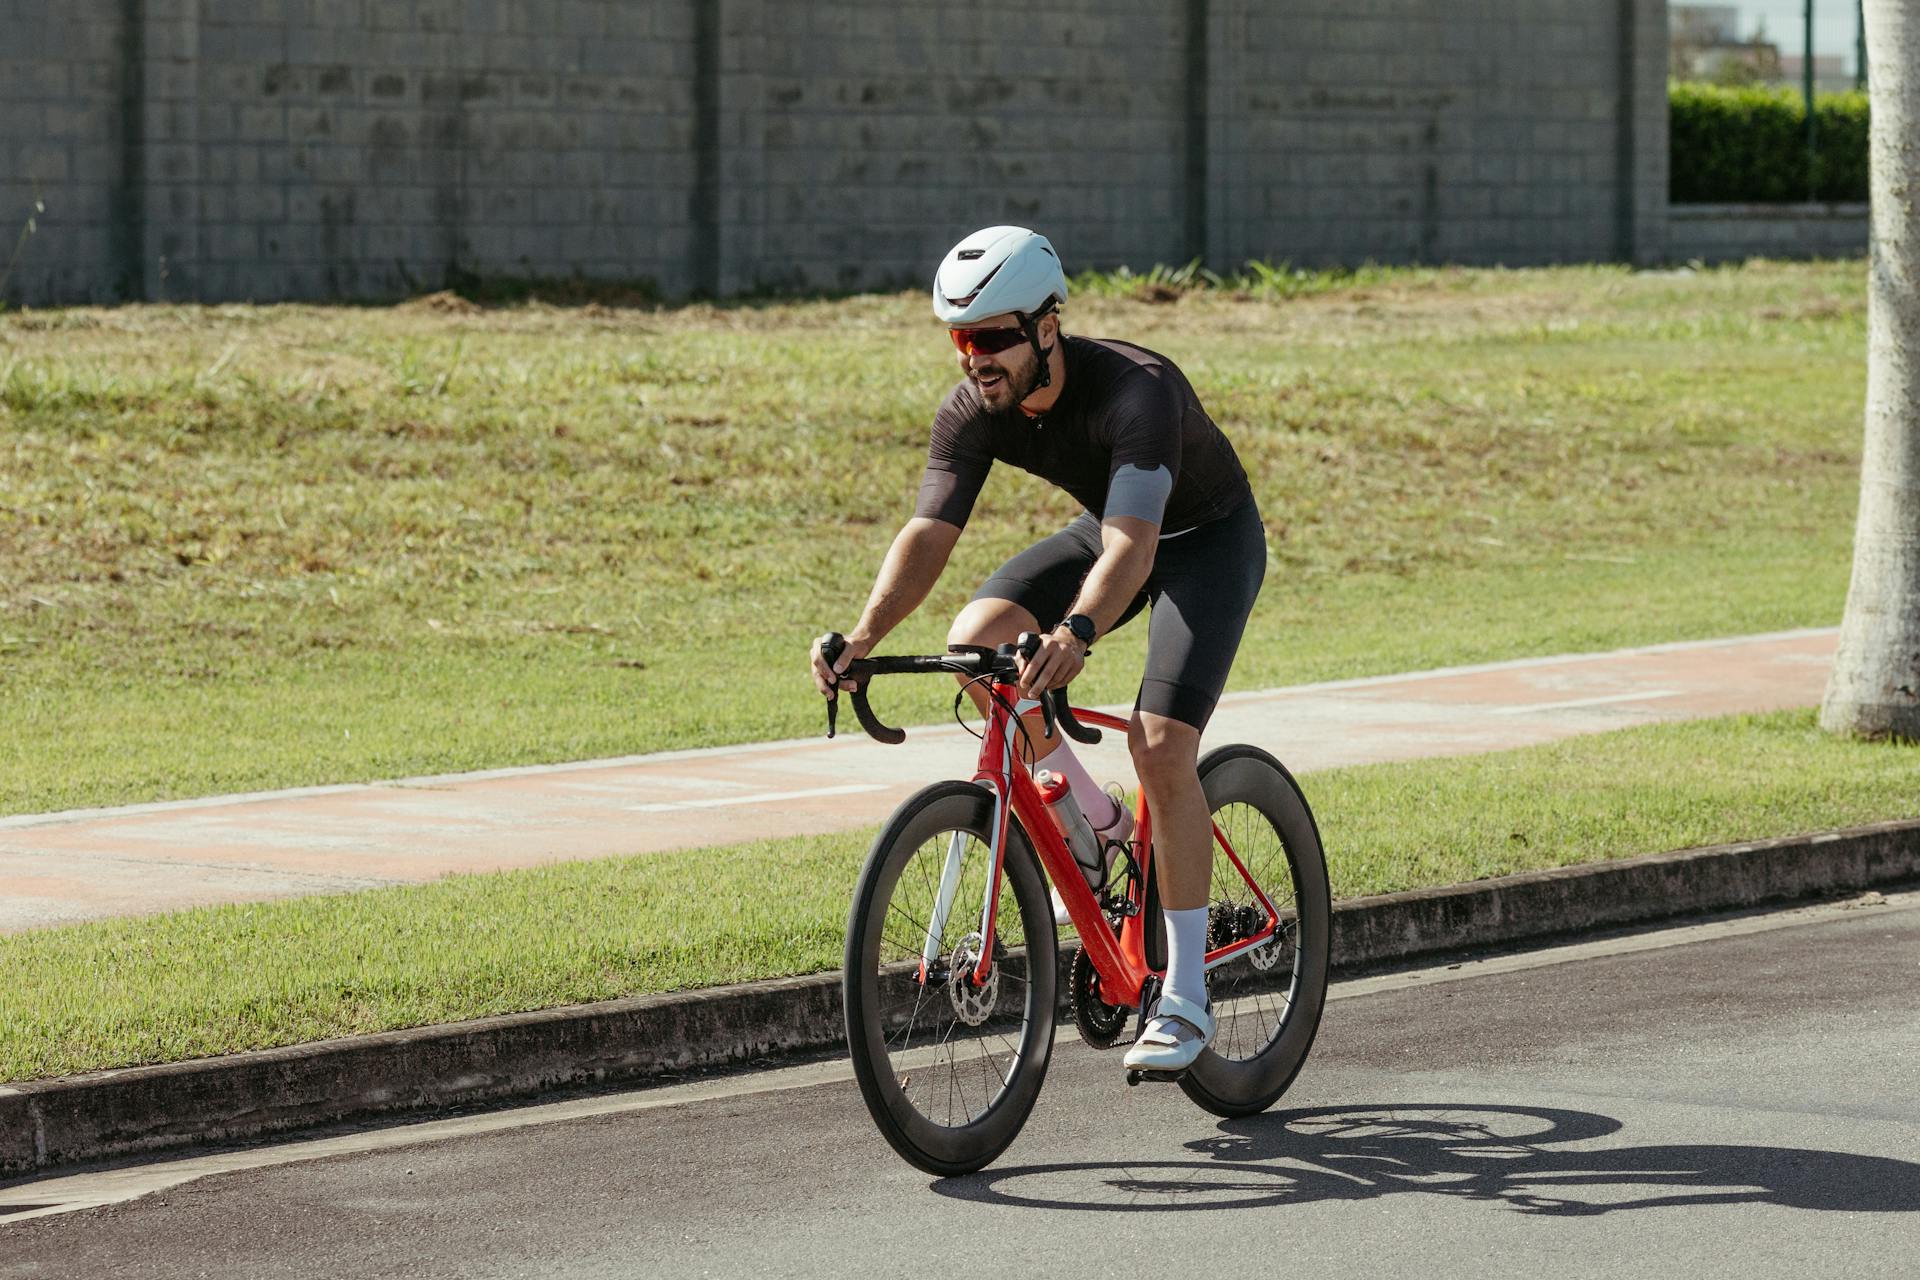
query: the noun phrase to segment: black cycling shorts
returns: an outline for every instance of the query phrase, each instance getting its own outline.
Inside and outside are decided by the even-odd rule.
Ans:
[[[1256,504],[1247,501],[1229,515],[1161,540],[1144,590],[1126,609],[1114,630],[1151,604],[1146,664],[1135,707],[1204,729],[1221,694],[1264,575],[1266,550],[1263,527]],[[1052,628],[1065,616],[1102,549],[1100,521],[1085,512],[1065,528],[1012,557],[983,584],[973,598],[1007,600],[1028,609],[1042,628]]]

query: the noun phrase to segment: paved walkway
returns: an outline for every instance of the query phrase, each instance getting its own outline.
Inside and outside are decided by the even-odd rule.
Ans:
[[[880,822],[901,798],[930,779],[971,774],[975,741],[956,725],[909,730],[907,744],[888,748],[861,736],[848,708],[842,722],[853,736],[666,753],[650,756],[86,811],[0,818],[0,932],[101,917],[430,880],[443,875],[867,826]],[[1207,744],[1254,741],[1300,772],[1352,764],[1491,751],[1647,723],[1817,705],[1824,690],[1838,630],[1823,629],[1361,679],[1227,696],[1207,734]],[[1124,742],[1081,750],[1097,777],[1124,774]]]

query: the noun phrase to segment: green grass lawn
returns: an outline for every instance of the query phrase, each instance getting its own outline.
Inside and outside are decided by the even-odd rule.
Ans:
[[[428,885],[201,910],[0,935],[0,971],[8,975],[8,998],[0,1003],[0,1081],[38,1078],[705,985],[838,968],[850,890],[869,832],[447,878]],[[1833,738],[1816,731],[1810,710],[1631,730],[1492,755],[1325,771],[1303,779],[1323,832],[1336,896],[1393,891],[1689,846],[1816,830],[1920,814],[1920,752]]]
[[[0,314],[0,813],[619,754],[814,733],[821,715],[802,668],[809,637],[852,625],[885,545],[911,505],[932,410],[956,371],[920,293],[829,301],[652,310],[589,307],[139,307]],[[1618,268],[1382,271],[1186,293],[1110,279],[1079,290],[1069,330],[1133,339],[1177,357],[1249,466],[1267,523],[1270,572],[1234,677],[1239,687],[1836,622],[1843,602],[1856,491],[1864,360],[1861,262],[1642,274]],[[1073,514],[1067,500],[1004,468],[995,474],[945,582],[892,648],[937,646],[951,614],[996,562]],[[1089,701],[1126,700],[1138,673],[1139,627],[1103,647],[1080,692]],[[943,695],[927,686],[888,707],[896,722],[944,715]]]

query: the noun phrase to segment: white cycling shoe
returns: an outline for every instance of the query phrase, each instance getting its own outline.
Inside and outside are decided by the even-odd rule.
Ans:
[[[1123,1058],[1124,1066],[1131,1071],[1178,1072],[1188,1069],[1206,1048],[1215,1034],[1217,1024],[1209,1003],[1204,1007],[1165,992],[1158,999],[1137,1040]]]

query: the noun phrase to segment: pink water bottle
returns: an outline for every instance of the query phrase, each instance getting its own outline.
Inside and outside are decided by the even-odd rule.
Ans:
[[[1104,882],[1106,873],[1105,858],[1098,837],[1072,794],[1068,781],[1063,775],[1042,769],[1035,779],[1042,798],[1055,825],[1059,830],[1089,886],[1097,891]]]

